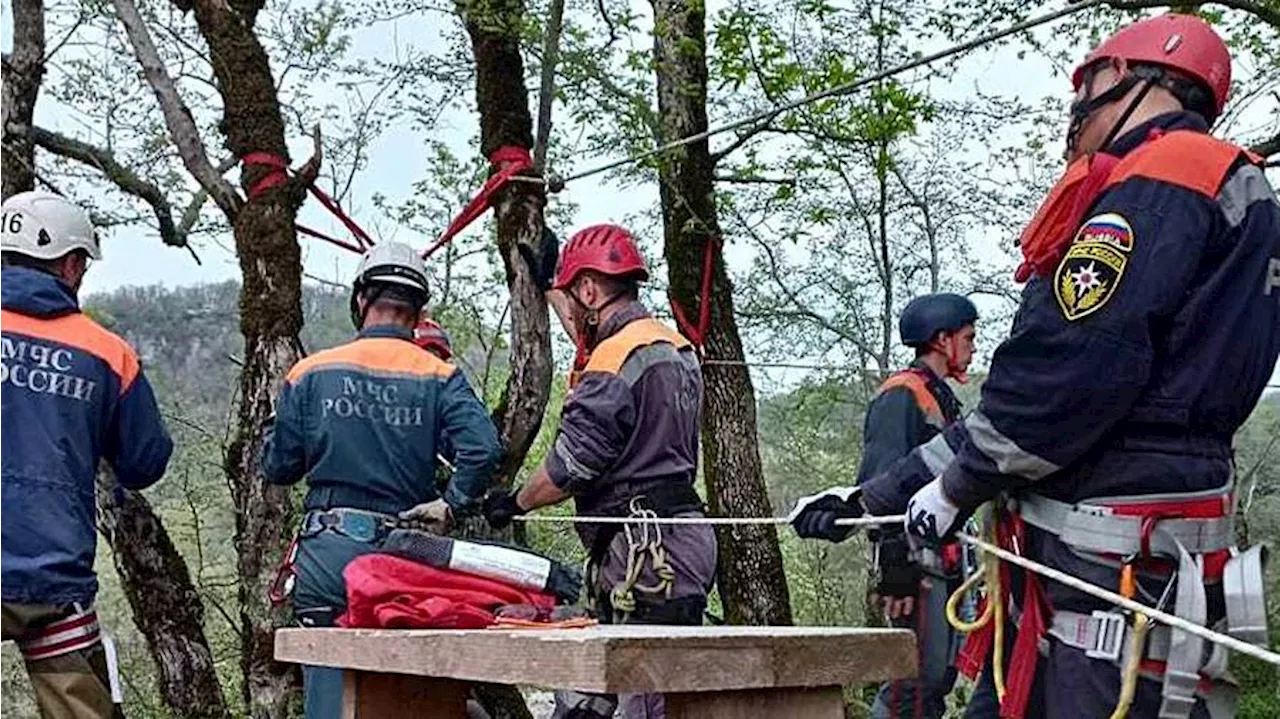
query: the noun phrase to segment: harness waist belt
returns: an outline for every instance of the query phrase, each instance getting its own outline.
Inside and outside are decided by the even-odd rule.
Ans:
[[[1033,494],[1018,497],[1018,512],[1026,522],[1055,535],[1063,542],[1077,549],[1089,552],[1127,556],[1140,554],[1146,549],[1152,553],[1176,558],[1180,555],[1179,547],[1191,554],[1201,554],[1225,550],[1233,547],[1235,539],[1233,519],[1230,515],[1210,518],[1156,518],[1116,514],[1112,508],[1101,504],[1072,504]],[[1145,533],[1150,547],[1143,547]]]
[[[313,510],[306,514],[302,525],[301,536],[305,538],[317,535],[328,528],[355,540],[373,543],[385,538],[388,533],[399,526],[400,520],[393,515],[356,509],[339,507],[327,510]]]

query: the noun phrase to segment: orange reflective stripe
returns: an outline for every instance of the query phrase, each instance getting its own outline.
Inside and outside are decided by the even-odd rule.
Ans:
[[[892,375],[883,382],[878,391],[882,393],[898,387],[906,387],[911,392],[918,407],[929,417],[943,424],[945,420],[938,401],[928,389],[927,382],[919,373],[908,370]]]
[[[38,318],[8,310],[0,310],[0,327],[5,331],[62,344],[90,354],[105,362],[120,379],[120,393],[122,394],[130,388],[140,372],[140,363],[134,350],[123,339],[107,330],[82,313],[75,313],[53,318]]]
[[[641,347],[661,342],[672,344],[679,350],[691,347],[691,343],[675,330],[652,318],[643,318],[629,323],[616,333],[602,341],[592,352],[584,371],[589,372],[603,372],[617,374],[632,352]]]
[[[285,378],[291,385],[308,372],[321,369],[347,367],[357,371],[361,370],[422,377],[449,378],[456,370],[455,366],[410,342],[402,339],[390,337],[362,338],[312,355],[296,363]]]
[[[1222,183],[1233,166],[1245,152],[1241,148],[1203,133],[1185,130],[1169,132],[1143,145],[1122,159],[1112,172],[1107,183],[1108,187],[1134,177],[1142,177],[1172,184],[1189,189],[1210,198],[1216,197]]]

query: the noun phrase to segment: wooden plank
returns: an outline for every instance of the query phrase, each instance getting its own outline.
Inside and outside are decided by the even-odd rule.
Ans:
[[[342,719],[397,719],[401,717],[412,716],[418,719],[467,719],[468,684],[456,680],[401,674],[347,671],[344,676]]]
[[[681,627],[624,625],[575,630],[504,631],[281,629],[276,634],[276,659],[283,661],[379,672],[426,675],[476,681],[622,693],[714,691],[799,686],[835,686],[914,676],[916,659],[914,637],[909,630],[811,627]]]
[[[841,686],[812,688],[782,688],[721,692],[679,693],[665,695],[666,719],[844,719],[845,713]]]

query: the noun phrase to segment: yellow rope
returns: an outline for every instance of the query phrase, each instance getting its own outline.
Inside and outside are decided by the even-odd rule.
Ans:
[[[959,632],[970,633],[986,626],[989,622],[994,621],[994,645],[992,654],[993,674],[998,698],[1002,700],[1005,693],[1004,658],[1005,612],[1000,580],[1000,563],[997,557],[987,553],[982,557],[982,566],[965,580],[958,589],[949,596],[945,606],[945,612],[948,623]],[[972,622],[966,622],[959,615],[958,606],[965,594],[979,586],[983,584],[987,601],[983,613]],[[982,536],[989,541],[994,541],[995,530],[993,513],[989,510],[984,518]]]
[[[638,497],[631,501],[631,516],[639,526],[638,538],[630,523],[624,525],[624,535],[628,544],[626,569],[623,579],[610,591],[610,603],[614,610],[622,615],[621,620],[625,623],[626,616],[635,612],[637,605],[635,593],[662,594],[669,600],[673,595],[675,582],[675,570],[668,560],[662,538],[662,533],[656,512],[643,508],[638,502]],[[647,585],[639,583],[646,553],[657,580],[655,584]]]
[[[949,624],[956,630],[962,633],[971,633],[987,625],[991,618],[993,611],[993,607],[990,601],[987,602],[981,615],[971,622],[964,621],[959,615],[958,605],[965,595],[986,578],[986,563],[984,558],[983,566],[973,572],[948,599],[945,606],[946,616]]]
[[[1129,640],[1128,655],[1121,672],[1122,680],[1121,691],[1117,705],[1109,719],[1123,719],[1127,716],[1136,692],[1136,688],[1139,677],[1141,661],[1144,653],[1146,636],[1152,621],[1147,615],[1137,614],[1133,618],[1134,622]]]

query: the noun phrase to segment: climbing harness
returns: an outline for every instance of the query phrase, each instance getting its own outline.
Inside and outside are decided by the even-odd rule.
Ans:
[[[286,550],[285,554],[274,575],[271,583],[268,588],[268,598],[274,606],[282,606],[293,593],[296,583],[296,572],[295,568],[298,550],[299,535],[295,534]]]
[[[1123,717],[1131,704],[1139,676],[1162,683],[1161,717],[1187,717],[1200,696],[1214,717],[1230,715],[1233,699],[1225,648],[1234,649],[1279,665],[1280,656],[1266,648],[1261,548],[1240,552],[1228,549],[1233,541],[1231,491],[1221,491],[1138,497],[1098,498],[1072,505],[1033,494],[1002,503],[989,511],[982,541],[962,534],[959,538],[988,552],[983,569],[968,577],[947,603],[948,621],[958,630],[971,633],[956,665],[968,676],[975,677],[989,650],[1003,716],[1023,716],[1043,637],[1050,636],[1092,658],[1112,662],[1121,670],[1121,692],[1113,718]],[[1082,558],[1119,568],[1119,593],[1110,591],[1022,557],[1020,547],[1025,545],[1024,521],[1056,536]],[[1117,605],[1117,610],[1083,613],[1049,608],[1040,577],[1049,578]],[[1176,563],[1154,608],[1138,603],[1137,563],[1157,558]],[[1203,627],[1208,618],[1205,578],[1220,578],[1233,614],[1210,629]],[[978,620],[965,623],[956,614],[957,601],[980,583],[985,583],[984,609]],[[1002,614],[1013,607],[1019,628],[1007,677],[1005,669]],[[1015,604],[1010,604],[1008,568],[1000,559],[1032,571],[1023,577],[1023,597]],[[1174,615],[1163,610],[1174,587]]]
[[[70,615],[33,630],[16,640],[19,650],[26,661],[31,662],[45,660],[89,648],[99,643],[102,635],[95,606],[75,603]]]

